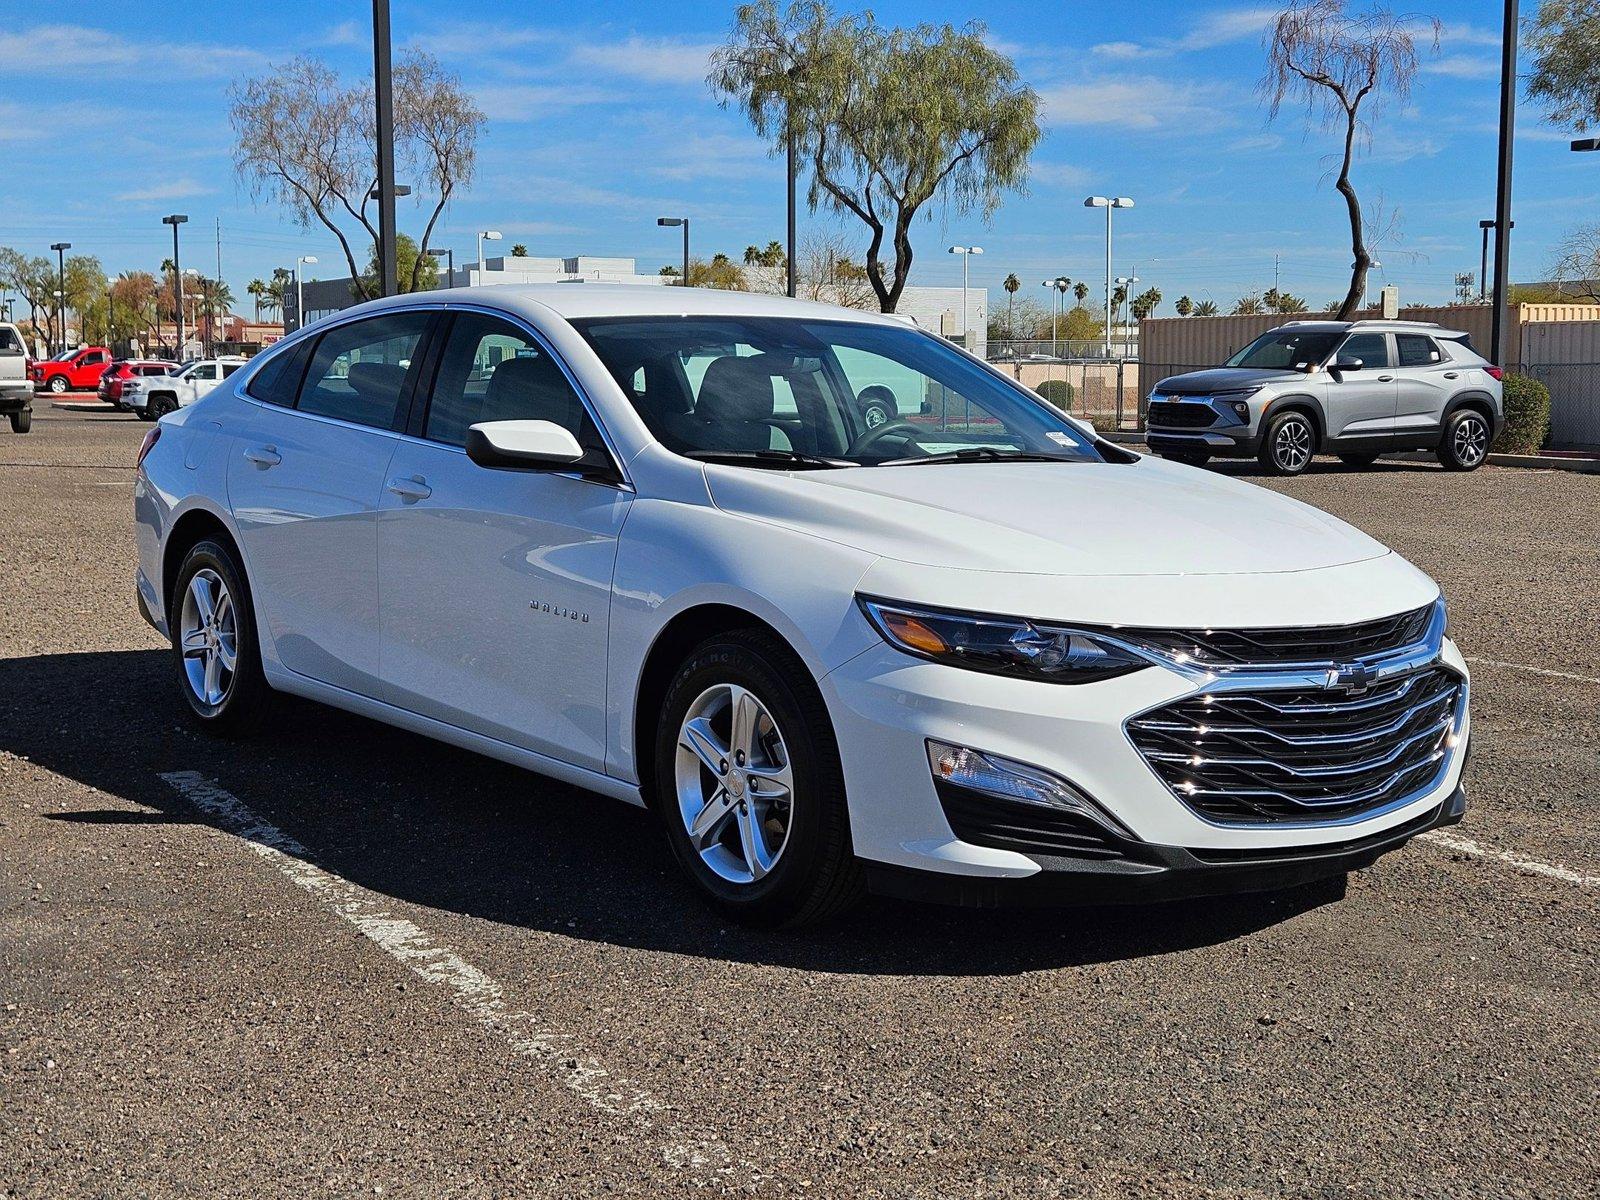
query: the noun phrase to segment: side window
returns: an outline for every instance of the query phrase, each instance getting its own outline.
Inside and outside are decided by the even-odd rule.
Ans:
[[[582,402],[558,364],[544,347],[509,321],[485,314],[465,312],[456,315],[443,349],[428,408],[424,437],[450,445],[464,446],[468,428],[477,423],[505,420],[549,420],[569,430],[586,450],[600,450],[604,445]]]
[[[25,351],[19,334],[10,326],[0,326],[0,353],[7,354],[17,354]]]
[[[245,386],[247,393],[255,399],[284,407],[294,408],[315,338],[300,341],[292,348],[271,355]]]
[[[1401,334],[1396,337],[1400,367],[1416,367],[1432,365],[1442,361],[1442,353],[1432,340],[1426,336]]]
[[[227,379],[240,368],[244,364],[234,363],[222,364],[222,378]]]
[[[394,429],[398,408],[423,335],[434,314],[426,311],[410,311],[373,317],[329,330],[318,341],[296,406],[302,411],[381,429]]]
[[[204,381],[211,381],[217,379],[217,368],[215,364],[207,363],[196,367],[191,374],[192,379]]]
[[[1390,360],[1387,335],[1380,333],[1361,333],[1350,336],[1339,350],[1339,357],[1352,357],[1361,359],[1365,369],[1384,368],[1392,366]]]

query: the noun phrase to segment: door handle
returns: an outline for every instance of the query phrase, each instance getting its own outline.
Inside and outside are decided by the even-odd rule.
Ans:
[[[431,494],[431,490],[422,476],[414,476],[407,478],[391,478],[386,485],[386,490],[399,497],[403,500],[416,501],[428,498]]]
[[[1379,382],[1389,382],[1394,381],[1395,376],[1389,375],[1381,375],[1377,377]]]
[[[263,468],[268,468],[281,464],[282,458],[274,446],[267,446],[250,448],[244,451],[245,459]]]

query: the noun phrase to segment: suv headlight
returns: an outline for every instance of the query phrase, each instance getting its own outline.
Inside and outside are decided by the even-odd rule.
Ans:
[[[914,656],[970,670],[1061,684],[1079,684],[1117,677],[1151,665],[1149,661],[1094,632],[1016,618],[924,608],[867,597],[857,597],[862,612],[890,645]]]

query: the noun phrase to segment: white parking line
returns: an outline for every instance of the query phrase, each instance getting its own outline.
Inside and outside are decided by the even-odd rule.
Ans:
[[[279,829],[255,816],[239,799],[195,771],[164,773],[161,777],[224,830],[241,838],[249,848],[418,976],[445,989],[453,1001],[516,1054],[549,1066],[565,1086],[595,1110],[626,1119],[641,1132],[652,1134],[663,1142],[662,1155],[671,1167],[694,1174],[700,1182],[728,1186],[761,1178],[749,1164],[735,1160],[725,1144],[711,1132],[678,1128],[667,1115],[667,1105],[627,1079],[615,1075],[571,1036],[549,1027],[537,1014],[507,1006],[502,985],[411,921],[385,910],[385,898],[313,864],[305,847]]]
[[[1600,678],[1574,674],[1494,659],[1466,656],[1466,662],[1504,669],[1516,670],[1543,676],[1596,685],[1600,685]]]
[[[1473,840],[1442,830],[1433,830],[1419,835],[1422,840],[1430,841],[1456,852],[1499,861],[1524,871],[1587,887],[1600,887],[1600,876],[1586,875],[1559,865],[1521,857],[1506,851],[1485,847]]]

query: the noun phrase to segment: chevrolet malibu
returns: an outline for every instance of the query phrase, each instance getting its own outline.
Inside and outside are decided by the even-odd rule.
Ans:
[[[236,731],[259,721],[276,691],[312,698],[651,809],[689,880],[714,904],[751,923],[792,926],[829,917],[867,890],[977,904],[1043,899],[1140,900],[1279,888],[1365,866],[1420,832],[1461,819],[1469,682],[1435,583],[1381,544],[1316,509],[1254,486],[1120,449],[953,345],[897,319],[771,297],[699,290],[585,285],[451,290],[370,302],[304,329],[150,431],[141,449],[135,491],[140,610],[170,640],[177,687],[201,725]]]

